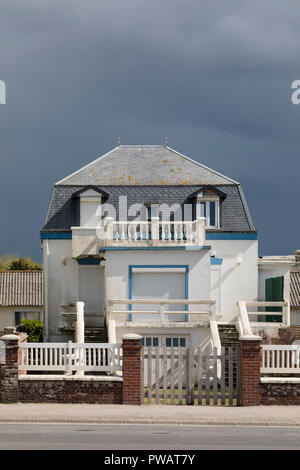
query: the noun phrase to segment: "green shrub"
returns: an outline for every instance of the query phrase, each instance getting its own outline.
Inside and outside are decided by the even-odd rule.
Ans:
[[[38,270],[42,270],[42,265],[38,263],[34,262],[31,256],[22,258],[17,255],[18,254],[12,255],[7,254],[1,257],[0,258],[0,271],[17,271]]]
[[[20,322],[25,328],[25,332],[27,333],[28,337],[28,342],[43,342],[43,323],[42,321],[34,320],[30,320],[24,319]]]

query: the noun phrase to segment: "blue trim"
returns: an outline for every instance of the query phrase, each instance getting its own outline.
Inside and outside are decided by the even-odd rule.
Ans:
[[[180,250],[191,251],[206,250],[210,250],[212,246],[165,246],[167,247],[160,246],[138,247],[128,247],[124,246],[120,247],[119,246],[115,247],[104,247],[100,249],[100,252],[109,251],[124,251],[133,250],[137,251],[142,250],[151,250],[155,251],[166,250]]]
[[[77,260],[78,265],[86,265],[91,266],[96,265],[100,265],[100,259],[92,256],[87,256],[89,257],[79,258]]]
[[[219,258],[211,257],[211,265],[222,265],[223,261],[223,258]]]
[[[258,234],[256,233],[225,233],[207,232],[206,235],[206,240],[258,240]]]
[[[68,233],[64,232],[61,233],[57,232],[51,232],[49,233],[41,233],[40,236],[42,240],[45,239],[66,239],[71,240],[72,238],[72,233]]]
[[[133,299],[132,295],[133,287],[132,270],[135,268],[184,268],[185,270],[185,299],[187,300],[189,297],[189,265],[129,265],[128,267],[129,289],[129,297],[127,297],[131,300]],[[185,315],[185,321],[188,321],[190,315],[186,314]],[[130,312],[128,319],[130,321],[132,321],[132,315]],[[129,307],[129,311],[132,311],[132,304],[130,304]],[[188,311],[188,304],[186,304],[185,307],[185,311]]]

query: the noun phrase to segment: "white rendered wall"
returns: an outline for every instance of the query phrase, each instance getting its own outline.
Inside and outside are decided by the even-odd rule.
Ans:
[[[223,258],[223,265],[211,265],[211,298],[216,299],[216,304],[217,320],[221,322],[232,322],[238,313],[237,308],[237,300],[257,300],[258,292],[258,268],[257,264],[258,254],[258,240],[210,240],[206,243],[211,244],[212,250],[215,250],[217,258]]]
[[[189,299],[210,299],[210,250],[204,250],[125,250],[123,251],[105,251],[106,265],[105,271],[106,273],[106,293],[107,299],[127,299],[129,295],[129,280],[128,269],[129,265],[189,265]],[[117,309],[121,310],[125,308],[121,306]]]
[[[87,315],[86,322],[87,326],[102,326],[104,319],[104,291],[103,268],[99,266],[79,266],[76,260],[72,258],[72,240],[43,240],[43,246],[44,268],[44,299],[45,307],[44,320],[47,324],[45,329],[50,341],[62,341],[62,332],[59,330],[63,320],[62,313],[75,310],[71,308],[62,307],[62,305],[67,305],[84,299],[87,303],[86,311]],[[92,314],[98,316],[97,320],[95,325],[90,325],[90,321]]]
[[[145,327],[130,326],[130,327],[122,326],[116,327],[116,342],[121,344],[123,335],[129,333],[134,333],[138,334],[142,336],[153,336],[155,337],[160,335],[169,336],[176,336],[180,335],[189,337],[189,344],[195,348],[199,346],[204,347],[202,348],[210,347],[210,343],[211,335],[209,327],[196,327],[192,328],[187,326],[186,327],[164,328],[153,328],[150,323],[149,326]]]

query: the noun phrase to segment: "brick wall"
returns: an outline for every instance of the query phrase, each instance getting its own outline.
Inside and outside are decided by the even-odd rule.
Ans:
[[[19,336],[13,335],[6,335],[1,337],[1,340],[5,342],[5,364],[1,364],[0,369],[0,403],[14,403],[18,402],[19,398],[18,375],[18,350]]]
[[[124,336],[123,345],[123,378],[114,376],[69,376],[65,375],[55,376],[34,376],[30,374],[18,374],[19,342],[19,337],[15,335],[7,335],[0,337],[6,344],[6,359],[5,364],[0,364],[0,403],[15,403],[19,401],[25,403],[74,403],[127,404],[140,405],[141,401],[141,337],[134,334]]]
[[[261,405],[300,405],[300,383],[283,383],[261,383]]]
[[[258,406],[261,402],[260,379],[260,362],[261,364],[260,349],[261,339],[258,337],[251,339],[240,339],[240,377],[241,383],[240,387],[241,393],[241,402],[242,406]]]
[[[84,379],[74,379],[74,375],[71,380],[66,377],[59,380],[45,380],[41,379],[35,380],[26,380],[22,378],[19,381],[19,401],[25,403],[78,403],[111,404],[122,404],[122,381],[101,381],[96,378],[89,380],[88,376]]]
[[[123,336],[123,341],[122,345],[123,351],[123,404],[136,405],[140,405],[141,403],[141,336],[134,334],[128,334]]]

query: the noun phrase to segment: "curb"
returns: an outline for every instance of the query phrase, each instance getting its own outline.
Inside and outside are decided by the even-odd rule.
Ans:
[[[47,419],[39,418],[6,418],[2,419],[0,416],[0,424],[21,424],[19,423],[27,424],[76,424],[121,425],[158,425],[156,426],[164,425],[187,426],[231,426],[264,427],[300,427],[300,421],[260,421],[234,420],[230,421],[228,420],[220,421],[208,420],[204,421],[186,420],[171,420],[157,421],[149,419],[138,420],[136,419],[120,419],[116,420],[112,419],[85,419],[64,418]]]

